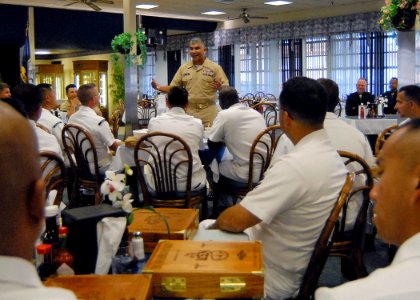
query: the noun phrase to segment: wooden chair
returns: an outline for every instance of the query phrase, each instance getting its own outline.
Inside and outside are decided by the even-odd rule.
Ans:
[[[258,103],[265,100],[266,98],[266,94],[263,92],[257,92],[254,97],[254,101],[257,103]]]
[[[134,158],[138,172],[138,176],[144,199],[145,205],[151,205],[155,207],[190,208],[198,208],[202,203],[201,218],[203,219],[207,218],[206,187],[196,191],[192,191],[192,177],[193,159],[190,148],[186,142],[180,137],[174,134],[159,132],[152,132],[141,137],[135,147]],[[185,185],[180,186],[177,175],[182,170],[187,177]],[[150,182],[147,181],[145,173],[150,172],[153,183],[151,183],[154,188],[150,188]],[[145,168],[149,168],[146,172]]]
[[[241,98],[240,102],[245,106],[250,107],[254,105],[254,95],[252,93],[248,93],[246,94]]]
[[[334,232],[337,228],[339,216],[340,213],[347,200],[355,176],[353,173],[349,173],[346,178],[346,180],[335,204],[316,243],[307,268],[304,274],[300,288],[296,300],[304,300],[313,299],[314,292],[317,287],[318,281],[328,257],[329,250],[332,244],[331,238],[334,234]]]
[[[341,157],[345,159],[345,164],[349,171],[355,173],[355,183],[344,206],[343,206],[339,229],[334,236],[333,243],[329,255],[334,256],[341,257],[342,270],[345,270],[345,263],[353,268],[352,273],[356,278],[361,278],[367,275],[363,257],[364,241],[368,209],[370,202],[369,193],[373,186],[373,177],[370,168],[362,158],[355,154],[344,151],[338,151]],[[347,208],[349,203],[354,200],[356,195],[362,195],[362,203],[357,215],[353,229],[349,231],[345,229],[347,213]]]
[[[268,127],[277,123],[278,123],[278,112],[275,105],[270,103],[260,102],[252,106],[252,108],[255,109],[261,113],[265,120],[267,128]]]
[[[224,193],[232,196],[237,199],[241,199],[258,184],[258,182],[262,180],[264,174],[270,165],[275,150],[283,132],[280,125],[273,125],[261,132],[255,139],[251,147],[249,157],[249,166],[248,179],[247,183],[242,183],[234,181],[221,175],[218,183],[217,184],[218,193]],[[256,172],[256,163],[261,166],[259,172]],[[218,204],[216,198],[214,205],[216,208]]]
[[[122,111],[121,111],[118,109],[116,109],[112,114],[110,120],[110,125],[112,133],[115,138],[118,138],[118,133],[120,125],[120,123],[122,115]]]
[[[378,136],[375,145],[375,156],[379,156],[378,155],[383,146],[385,142],[392,134],[398,127],[398,125],[394,125],[384,129]]]
[[[101,203],[101,196],[100,191],[101,179],[99,171],[98,161],[96,149],[91,136],[85,129],[77,125],[72,124],[68,124],[64,126],[62,133],[62,138],[65,151],[69,161],[73,176],[73,181],[69,207],[77,205],[79,198],[79,193],[81,188],[94,191],[95,197],[95,204]]]
[[[41,151],[39,155],[41,160],[41,171],[45,186],[46,194],[47,197],[52,190],[56,190],[57,194],[53,204],[59,206],[62,200],[64,190],[66,183],[65,165],[62,159],[54,153],[49,151]]]
[[[341,116],[342,108],[342,106],[341,101],[339,101],[336,106],[334,110],[334,114],[339,117]]]
[[[156,117],[157,113],[156,107],[153,101],[142,100],[142,104],[146,101],[148,102],[147,105],[145,103],[143,108],[140,104],[140,106],[138,106],[138,115],[139,129],[143,129],[148,127],[149,122],[151,118]]]

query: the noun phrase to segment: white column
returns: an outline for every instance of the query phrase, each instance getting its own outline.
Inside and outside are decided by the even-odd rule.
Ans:
[[[126,121],[126,136],[132,135],[132,129],[138,129],[137,104],[137,75],[137,66],[132,64],[129,65],[125,62],[124,69],[124,75],[125,97]],[[135,35],[136,31],[136,4],[135,0],[123,0],[124,31],[132,34],[135,41],[136,39]],[[136,47],[133,47],[132,51],[136,52]]]
[[[416,63],[413,63],[416,61],[415,46],[415,30],[405,32],[398,32],[398,60],[398,83],[399,87],[415,83],[415,79]]]

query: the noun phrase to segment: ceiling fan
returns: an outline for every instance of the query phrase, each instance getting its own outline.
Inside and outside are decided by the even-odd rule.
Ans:
[[[262,16],[253,16],[249,15],[246,8],[243,8],[242,13],[236,18],[228,19],[232,20],[241,19],[245,22],[243,23],[249,23],[250,21],[250,19],[268,19],[268,17]]]
[[[110,4],[114,4],[114,2],[110,0],[69,0],[71,2],[63,6],[70,6],[77,3],[83,3],[87,5],[96,11],[101,11],[101,9],[96,3]]]

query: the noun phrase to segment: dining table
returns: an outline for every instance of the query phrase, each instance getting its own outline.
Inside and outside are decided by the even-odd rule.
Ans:
[[[341,119],[350,125],[356,128],[366,135],[377,135],[381,133],[385,129],[394,125],[398,124],[404,120],[396,115],[386,115],[385,117],[379,118],[365,118],[361,119],[356,116],[351,116],[341,117]]]

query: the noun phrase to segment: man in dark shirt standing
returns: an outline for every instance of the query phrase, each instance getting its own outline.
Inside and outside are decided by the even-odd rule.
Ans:
[[[396,114],[397,112],[395,108],[397,95],[398,93],[398,78],[394,77],[392,77],[389,82],[389,85],[390,91],[385,92],[383,96],[387,98],[388,99],[387,104],[388,105],[384,107],[384,113],[387,114]]]
[[[357,116],[358,114],[358,106],[361,105],[365,105],[368,103],[374,103],[375,97],[371,93],[367,92],[366,93],[367,82],[365,78],[359,78],[356,85],[357,91],[348,95],[345,107],[345,111],[347,116]]]

